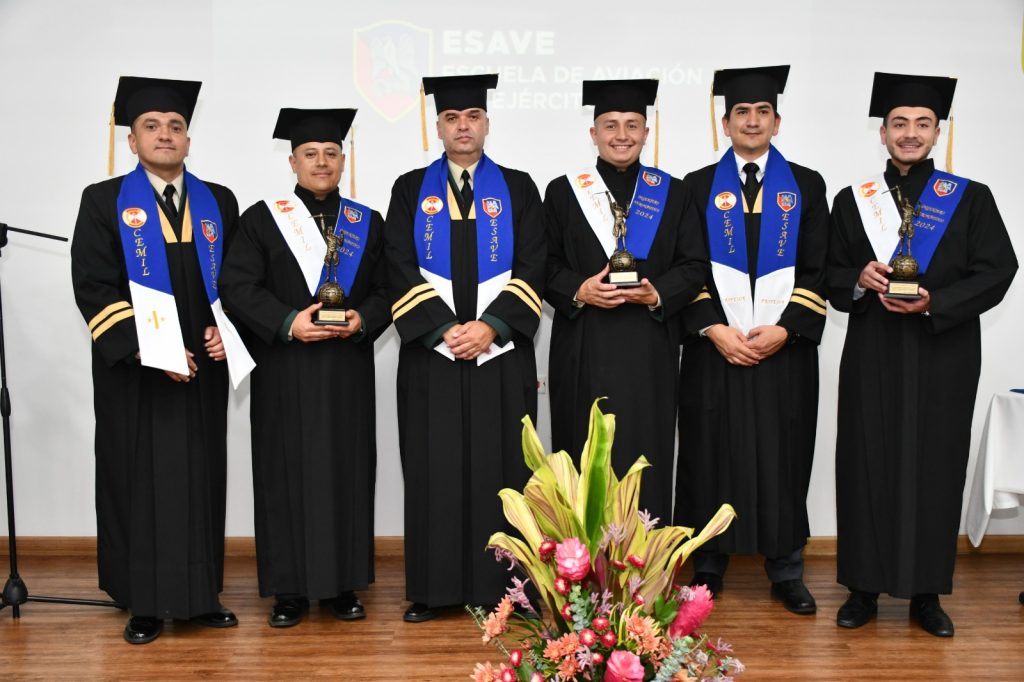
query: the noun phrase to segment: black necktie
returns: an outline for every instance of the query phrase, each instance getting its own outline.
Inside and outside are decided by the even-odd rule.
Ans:
[[[175,187],[171,183],[165,186],[163,193],[163,197],[166,211],[169,219],[173,221],[177,218],[177,211],[174,202]]]
[[[461,191],[460,191],[464,206],[466,209],[466,217],[468,217],[469,209],[472,205],[473,201],[473,191],[470,182],[470,175],[468,170],[463,170],[461,175],[462,183]]]
[[[752,212],[759,188],[759,184],[757,180],[757,173],[760,167],[755,163],[749,162],[742,167],[745,174],[745,180],[743,190],[750,211]]]

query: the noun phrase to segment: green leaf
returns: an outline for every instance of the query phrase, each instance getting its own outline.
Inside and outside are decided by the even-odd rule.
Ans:
[[[666,627],[673,622],[678,611],[679,605],[675,599],[669,599],[667,602],[662,595],[658,595],[654,602],[653,613],[654,618],[661,626]]]
[[[525,463],[531,471],[535,472],[544,465],[546,458],[546,454],[530,417],[528,415],[523,417],[522,422],[523,426],[522,435],[522,445]]]
[[[594,401],[591,409],[587,442],[581,457],[581,468],[576,507],[577,515],[581,518],[585,536],[579,539],[587,545],[591,555],[596,554],[605,523],[605,502],[609,487],[611,446],[614,434],[614,415],[605,415],[600,411],[599,399]]]

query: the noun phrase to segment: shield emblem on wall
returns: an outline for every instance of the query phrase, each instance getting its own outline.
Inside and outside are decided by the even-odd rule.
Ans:
[[[420,27],[405,21],[386,20],[353,30],[353,79],[357,90],[366,102],[389,122],[395,122],[417,106],[421,76],[432,72],[432,30]]]

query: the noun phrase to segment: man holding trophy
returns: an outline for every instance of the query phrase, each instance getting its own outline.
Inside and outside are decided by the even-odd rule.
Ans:
[[[639,163],[648,136],[647,107],[655,102],[658,82],[650,79],[583,82],[583,104],[595,106],[590,135],[599,155],[595,163],[553,180],[547,187],[544,205],[549,248],[546,299],[555,309],[549,360],[553,447],[579,457],[587,437],[589,411],[594,398],[608,397],[601,410],[618,415],[612,468],[623,475],[638,456],[644,454],[655,470],[642,478],[641,506],[667,525],[671,520],[679,350],[678,312],[697,295],[706,277],[707,259],[698,230],[683,230],[683,205],[679,182],[661,170]]]
[[[930,635],[952,637],[954,624],[940,605],[938,595],[951,593],[971,428],[981,364],[980,315],[1000,302],[1015,275],[1018,262],[991,192],[984,184],[937,170],[928,156],[939,137],[939,122],[948,118],[956,82],[953,78],[876,73],[868,116],[881,118],[880,138],[890,157],[884,172],[843,189],[834,200],[827,284],[829,299],[838,310],[850,313],[840,372],[836,459],[838,544],[838,581],[852,591],[836,617],[840,627],[860,628],[876,615],[878,593],[911,599],[910,616]]]
[[[345,159],[341,144],[356,114],[352,109],[282,109],[273,137],[291,141],[290,163],[298,179],[295,189],[253,204],[242,216],[239,232],[219,282],[228,308],[249,332],[249,346],[257,362],[251,385],[251,419],[256,539],[260,595],[277,597],[269,619],[272,628],[297,625],[310,599],[329,600],[337,619],[362,619],[365,611],[353,591],[366,589],[373,580],[373,495],[376,471],[373,341],[390,325],[383,261],[383,220],[379,213],[340,195],[338,188]]]

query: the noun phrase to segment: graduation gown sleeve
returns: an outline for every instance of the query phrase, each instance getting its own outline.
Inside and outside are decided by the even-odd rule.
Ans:
[[[72,280],[77,304],[88,325],[95,347],[107,366],[112,367],[119,362],[132,359],[139,348],[133,309],[131,305],[118,230],[99,202],[100,186],[94,185],[86,188],[83,193],[71,245]]]

